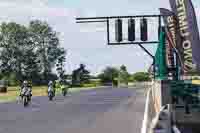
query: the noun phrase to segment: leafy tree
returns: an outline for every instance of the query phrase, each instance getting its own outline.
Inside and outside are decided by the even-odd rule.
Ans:
[[[47,80],[49,80],[49,74],[50,74],[52,69],[56,63],[59,57],[64,56],[65,52],[59,47],[60,45],[58,37],[58,33],[53,30],[52,27],[49,26],[48,23],[37,20],[35,20],[30,22],[29,29],[32,40],[33,43],[35,47],[35,51],[38,56],[38,60],[40,61],[39,65],[41,69],[41,72],[40,72],[44,81]]]
[[[119,73],[118,69],[117,69],[113,67],[106,67],[101,74],[98,75],[98,76],[101,80],[102,83],[114,82],[114,79],[118,77],[118,71]]]
[[[125,65],[122,65],[120,68],[121,71],[127,71],[127,69]]]
[[[76,86],[80,86],[84,84],[85,83],[89,83],[90,75],[89,76],[90,72],[86,69],[84,64],[80,64],[80,67],[77,69],[73,71],[72,76],[72,84]]]
[[[126,66],[122,65],[120,68],[118,79],[119,82],[122,83],[128,84],[129,78],[129,72],[128,74]]]
[[[22,53],[24,53],[24,47],[28,45],[29,43],[28,32],[26,28],[26,27],[20,25],[13,22],[9,23],[2,23],[1,27],[0,38],[1,52],[0,57],[1,65],[0,63],[0,68],[2,73],[8,74],[11,72],[17,73],[16,74],[18,79],[21,80],[22,80],[22,74],[21,70],[22,60],[24,58]]]
[[[65,50],[63,49],[59,50],[62,51],[59,53],[61,53],[59,58],[58,56],[58,61],[56,65],[57,68],[56,68],[58,75],[58,76],[60,80],[64,80],[65,77],[63,76],[65,76],[64,63],[66,59],[65,56]]]
[[[28,27],[12,22],[8,23],[2,23],[0,26],[0,47],[1,45],[0,52],[0,71],[1,75],[12,75],[10,74],[16,75],[16,80],[23,81],[24,79],[33,80],[33,82],[42,83],[46,83],[51,78],[52,72],[52,68],[54,68],[57,61],[63,59],[65,55],[65,50],[60,47],[58,36],[58,33],[53,30],[46,22],[38,21],[40,20],[34,20],[36,21],[31,21]]]
[[[26,79],[30,80],[34,83],[39,83],[40,77],[39,79],[40,75],[39,74],[40,70],[38,66],[37,55],[31,50],[33,49],[27,49],[25,53],[23,53],[23,54],[25,58],[23,58],[22,70],[23,78]]]
[[[79,70],[81,73],[80,78],[81,84],[88,83],[89,83],[90,76],[90,72],[87,70],[85,65],[84,64],[80,64],[80,66]]]
[[[10,73],[9,75],[5,75],[1,80],[8,81],[8,85],[11,86],[15,86],[19,84],[19,82],[17,78],[17,75],[14,73]]]
[[[134,81],[140,82],[145,81],[150,81],[150,78],[149,73],[145,72],[135,72],[137,73],[133,74],[133,76],[132,76]]]

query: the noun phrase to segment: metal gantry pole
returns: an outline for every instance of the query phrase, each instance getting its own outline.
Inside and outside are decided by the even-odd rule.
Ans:
[[[110,43],[110,39],[109,28],[109,19],[108,17],[106,21],[107,23],[107,43],[109,44]]]
[[[86,20],[102,19],[101,20],[111,19],[126,18],[139,18],[154,17],[160,17],[165,15],[136,15],[134,16],[116,16],[102,17],[92,17],[80,18],[81,17],[76,18],[77,21]]]

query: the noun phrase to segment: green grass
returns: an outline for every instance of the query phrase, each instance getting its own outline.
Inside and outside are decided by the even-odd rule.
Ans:
[[[0,102],[4,102],[15,101],[19,95],[19,87],[8,87],[8,89],[7,93],[0,93]],[[47,86],[34,86],[32,90],[33,96],[47,96]],[[94,89],[97,87],[80,87],[78,88],[70,88],[69,91],[71,93],[80,92],[82,90],[87,90]],[[61,89],[56,89],[56,94],[60,94],[61,93]]]
[[[3,102],[12,101],[16,100],[19,95],[19,87],[8,87],[8,89],[7,93],[0,93],[0,102]],[[36,96],[45,96],[46,94],[47,87],[43,86],[36,86],[38,87],[33,87],[33,95]]]

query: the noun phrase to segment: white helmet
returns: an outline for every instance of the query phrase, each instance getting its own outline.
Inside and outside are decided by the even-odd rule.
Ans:
[[[28,81],[25,80],[23,83],[24,84],[28,84]]]
[[[53,82],[51,81],[49,81],[49,84],[53,84]]]

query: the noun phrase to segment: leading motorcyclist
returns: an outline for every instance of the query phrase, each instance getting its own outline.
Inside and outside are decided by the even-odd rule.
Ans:
[[[30,94],[30,98],[31,100],[32,92],[32,88],[30,84],[29,84],[27,80],[24,80],[20,88],[20,93],[21,99],[25,93],[26,92],[28,91]]]

